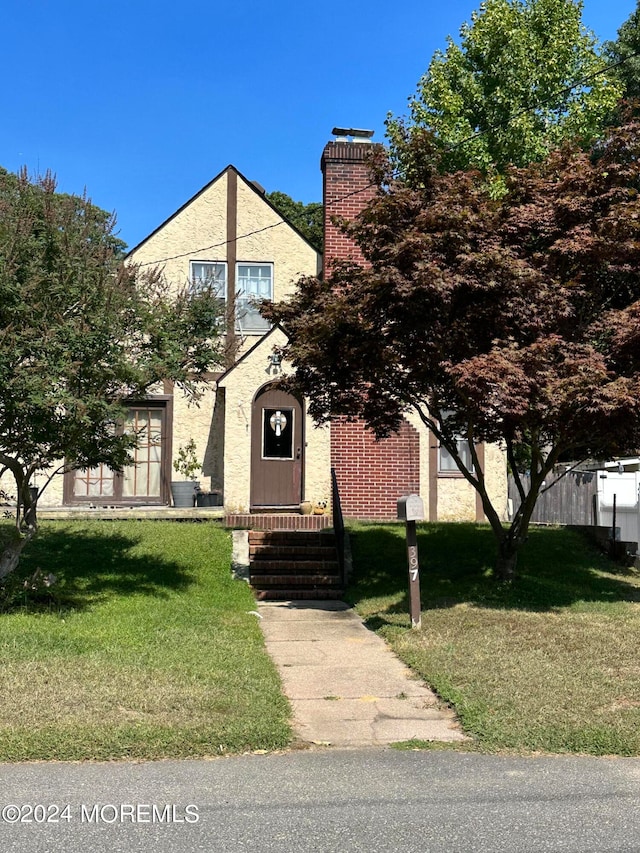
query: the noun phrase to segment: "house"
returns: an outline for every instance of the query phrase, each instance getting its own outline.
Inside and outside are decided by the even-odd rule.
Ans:
[[[283,369],[273,357],[273,346],[284,341],[282,330],[269,328],[255,307],[255,298],[285,299],[300,276],[317,274],[322,258],[303,236],[276,211],[258,185],[248,180],[233,165],[226,168],[139,244],[127,256],[128,263],[161,267],[166,278],[178,286],[213,282],[226,306],[225,345],[226,371],[210,376],[198,405],[191,404],[169,383],[145,400],[131,403],[129,421],[143,436],[136,453],[136,463],[115,479],[107,468],[65,475],[64,503],[70,505],[102,503],[164,505],[171,503],[170,480],[179,478],[171,466],[180,448],[194,440],[202,471],[199,478],[203,487],[220,493],[228,510],[247,510],[251,506],[288,506],[299,509],[302,488],[316,499],[329,499],[329,431],[315,428],[305,416],[298,401],[270,388]],[[276,433],[268,423],[277,411],[279,420]],[[262,451],[261,440],[272,442]]]
[[[362,423],[339,419],[319,428],[309,418],[305,402],[277,388],[276,380],[291,367],[279,361],[276,350],[287,338],[280,327],[270,328],[254,306],[257,298],[286,299],[301,276],[318,274],[337,259],[358,258],[357,248],[332,222],[334,216],[354,217],[372,195],[366,156],[372,132],[342,131],[324,147],[321,163],[325,217],[325,255],[323,260],[307,241],[269,202],[260,186],[245,178],[233,165],[225,169],[128,253],[130,263],[160,266],[168,280],[177,284],[214,282],[226,307],[226,370],[212,375],[198,406],[189,405],[178,390],[169,383],[145,400],[131,402],[129,424],[143,435],[133,465],[119,478],[105,468],[65,475],[64,488],[55,485],[46,502],[69,505],[169,505],[172,464],[179,449],[194,439],[202,469],[201,486],[218,494],[227,514],[259,510],[297,513],[303,499],[316,504],[331,500],[331,467],[335,470],[346,517],[395,519],[397,497],[414,492],[422,494],[430,520],[483,519],[482,506],[476,494],[416,416],[407,415],[396,434],[378,443]],[[501,449],[480,445],[490,496],[507,511],[506,466]]]

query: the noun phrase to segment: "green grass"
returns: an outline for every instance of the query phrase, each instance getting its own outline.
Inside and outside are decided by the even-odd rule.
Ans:
[[[355,570],[348,596],[368,625],[386,638],[398,655],[455,708],[465,731],[473,738],[471,748],[492,752],[503,751],[640,755],[640,576],[635,570],[619,568],[590,547],[577,533],[561,529],[533,529],[519,560],[519,578],[511,585],[496,583],[491,576],[495,546],[489,527],[467,524],[420,524],[418,542],[421,568],[422,630],[409,629],[404,527],[400,525],[356,525],[350,530]]]
[[[281,692],[277,673],[266,653],[251,592],[245,583],[230,578],[230,535],[214,525],[161,522],[98,522],[86,523],[45,522],[37,539],[25,550],[21,576],[37,570],[57,575],[58,582],[35,599],[16,594],[12,608],[0,614],[0,670],[3,690],[0,699],[0,761],[193,757],[286,746],[290,742],[289,707]]]

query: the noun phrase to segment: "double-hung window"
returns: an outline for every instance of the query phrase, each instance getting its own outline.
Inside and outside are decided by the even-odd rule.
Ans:
[[[269,322],[261,317],[258,305],[265,299],[273,299],[273,263],[237,263],[235,270],[235,288],[236,300],[235,321],[236,331],[242,334],[261,334],[270,328]],[[227,263],[218,261],[191,261],[190,268],[191,286],[194,292],[211,287],[220,300],[223,308],[226,302],[227,290]]]
[[[196,293],[210,288],[218,299],[219,311],[218,324],[221,329],[224,325],[224,319],[227,289],[227,264],[223,262],[213,262],[191,261],[190,266],[190,278],[192,291]]]
[[[259,314],[259,303],[265,299],[273,299],[273,264],[258,264],[238,263],[236,273],[236,328],[241,333],[261,333],[267,331],[270,327],[270,323]]]
[[[444,476],[451,475],[463,476],[455,461],[451,453],[443,446],[439,444],[438,451],[438,473]],[[473,464],[469,442],[460,436],[456,436],[456,451],[462,462],[468,471],[473,471]],[[443,422],[450,413],[451,412],[442,412]]]
[[[191,261],[191,281],[192,289],[197,292],[206,288],[212,288],[216,295],[222,300],[226,300],[227,278],[227,265],[223,262],[209,262]]]

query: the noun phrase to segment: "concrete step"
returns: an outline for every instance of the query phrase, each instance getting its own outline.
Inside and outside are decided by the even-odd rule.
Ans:
[[[304,600],[312,601],[329,600],[341,600],[344,593],[343,589],[327,589],[307,590],[306,589],[274,589],[256,590],[255,595],[258,601],[281,601]]]

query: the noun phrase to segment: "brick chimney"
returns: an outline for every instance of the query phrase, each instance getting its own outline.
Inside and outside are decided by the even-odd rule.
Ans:
[[[332,223],[332,217],[336,216],[351,219],[355,217],[375,194],[376,188],[371,185],[371,177],[368,166],[367,159],[371,151],[373,131],[350,128],[333,128],[332,133],[337,137],[325,146],[321,160],[321,168],[323,175],[324,233],[323,275],[327,275],[336,260],[347,260],[362,261],[362,256],[357,246]]]

